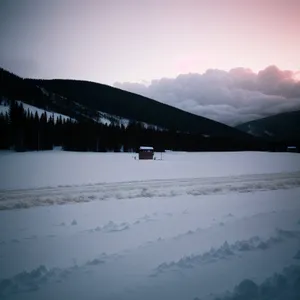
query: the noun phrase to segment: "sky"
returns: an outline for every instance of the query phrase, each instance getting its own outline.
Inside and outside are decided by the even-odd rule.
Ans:
[[[300,52],[300,0],[50,0],[0,0],[0,66],[23,77],[40,78],[68,78],[94,81],[141,93],[155,99],[229,124],[233,124],[263,115],[299,108]],[[275,71],[268,84],[278,84],[276,70],[290,76],[284,78],[293,86],[288,95],[277,88],[270,93],[265,87],[260,87],[255,90],[239,86],[226,87],[220,74],[244,78],[245,73],[252,73],[258,78],[261,71],[269,74],[271,70]],[[206,81],[208,74],[222,79]],[[167,80],[169,88],[164,87]],[[272,101],[267,100],[272,95]]]

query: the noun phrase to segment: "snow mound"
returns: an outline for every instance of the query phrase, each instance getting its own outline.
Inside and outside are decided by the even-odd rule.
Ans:
[[[37,268],[29,272],[25,271],[22,272],[9,279],[4,279],[0,281],[0,296],[3,296],[11,294],[34,291],[39,289],[40,285],[45,283],[54,277],[57,276],[60,271],[59,269],[55,269],[49,270],[43,265],[42,265]]]
[[[84,270],[88,267],[94,267],[105,264],[106,260],[110,259],[110,256],[108,256],[103,252],[99,257],[88,261],[84,264],[80,266],[77,265],[76,260],[74,260],[74,265],[70,267],[62,269],[63,268],[54,268],[48,269],[46,266],[42,265],[30,271],[24,271],[17,274],[10,278],[5,278],[0,281],[0,298],[3,296],[8,296],[14,294],[18,294],[26,292],[33,292],[40,289],[44,285],[53,282],[60,282],[66,279],[75,272]],[[117,257],[114,255],[110,255],[115,259]]]
[[[110,233],[124,231],[129,229],[133,226],[139,225],[141,224],[150,222],[154,220],[152,217],[146,214],[146,215],[131,223],[129,222],[125,222],[117,223],[113,221],[110,221],[102,226],[97,226],[96,228],[88,230],[88,232],[92,233],[95,232],[101,232]]]
[[[98,259],[94,259],[92,260],[87,262],[87,265],[91,266],[95,266],[105,263],[105,261]]]
[[[130,228],[130,224],[126,222],[118,223],[117,223],[113,221],[109,221],[109,222],[102,226],[97,226],[96,228],[89,230],[90,233],[95,232],[104,232],[109,233],[122,231],[126,230]]]
[[[104,230],[102,231],[109,232],[115,232],[122,231],[128,229],[129,229],[129,224],[126,222],[124,222],[120,224],[118,224],[112,221],[110,221],[105,225],[104,225],[102,229]]]
[[[284,241],[285,239],[300,238],[300,231],[290,231],[278,229],[276,231],[276,235],[265,240],[264,240],[257,236],[255,236],[247,240],[241,240],[234,243],[230,245],[226,240],[222,246],[216,249],[212,248],[207,252],[200,254],[193,254],[189,256],[185,256],[178,261],[173,261],[169,263],[165,262],[161,264],[155,269],[154,276],[164,272],[169,271],[191,268],[193,268],[198,265],[210,263],[220,260],[229,258],[231,256],[237,256],[239,253],[247,251],[264,250],[268,249],[275,245]]]
[[[275,300],[296,300],[300,299],[300,266],[296,265],[291,265],[283,270],[281,274],[276,273],[271,277],[265,280],[262,284],[258,285],[253,281],[249,279],[245,279],[239,284],[235,287],[234,291],[225,295],[215,298],[215,300]]]
[[[76,226],[78,224],[76,220],[74,219],[71,223],[72,226]]]

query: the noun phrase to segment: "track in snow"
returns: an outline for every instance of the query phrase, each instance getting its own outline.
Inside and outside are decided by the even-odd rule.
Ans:
[[[182,179],[162,180],[137,181],[117,183],[103,183],[88,185],[63,186],[22,190],[0,190],[0,210],[4,210],[24,208],[29,208],[35,206],[42,206],[88,202],[98,200],[111,200],[141,198],[162,197],[174,197],[182,195],[194,195],[192,196],[205,195],[252,192],[259,191],[275,190],[292,188],[300,186],[300,172],[294,172],[290,173],[263,174],[255,175],[247,175],[207,178]]]

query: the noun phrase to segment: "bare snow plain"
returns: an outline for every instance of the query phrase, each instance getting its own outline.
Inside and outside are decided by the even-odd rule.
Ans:
[[[300,300],[300,155],[292,153],[239,152],[233,153],[172,153],[156,154],[157,161],[139,161],[134,159],[135,154],[121,153],[81,153],[54,151],[24,153],[0,152],[0,299],[117,299],[133,300],[137,299],[208,300],[214,299],[225,300],[275,299]]]

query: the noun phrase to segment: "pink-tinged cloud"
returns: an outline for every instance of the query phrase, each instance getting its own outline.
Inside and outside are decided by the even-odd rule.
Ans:
[[[270,66],[256,73],[246,68],[236,68],[229,71],[213,70],[208,70],[203,74],[194,73],[186,74],[182,74],[175,78],[163,78],[159,80],[153,80],[151,84],[147,86],[139,83],[115,83],[116,87],[143,95],[179,108],[226,124],[233,125],[276,114],[296,110],[300,110],[300,81],[296,79],[297,72],[286,70],[281,70],[275,66]]]

